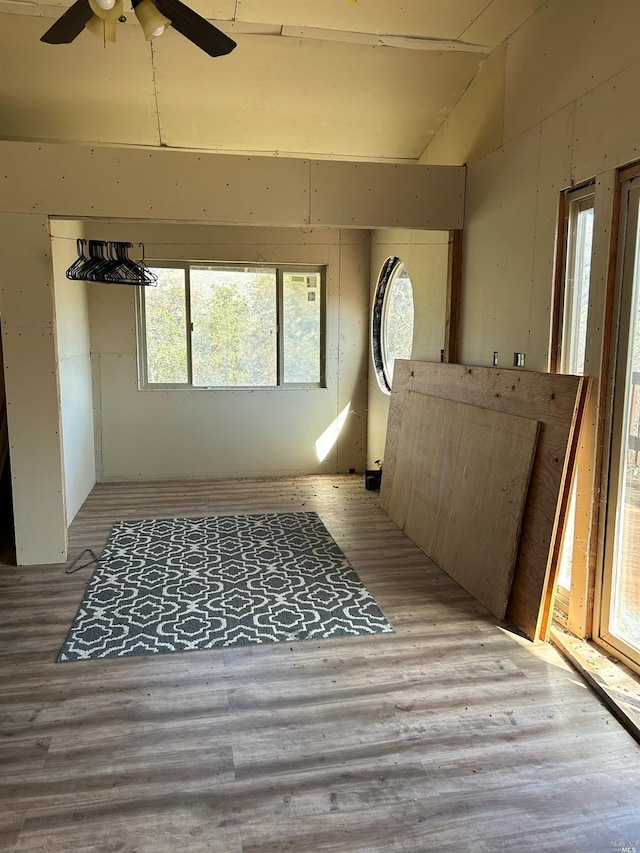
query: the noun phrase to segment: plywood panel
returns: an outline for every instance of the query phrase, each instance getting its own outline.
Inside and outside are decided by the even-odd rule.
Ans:
[[[389,510],[390,518],[431,558],[455,580],[500,619],[505,616],[515,561],[521,523],[538,434],[537,421],[414,392],[406,391]]]
[[[392,491],[396,459],[401,429],[405,390],[409,390],[534,419],[542,424],[533,468],[507,615],[531,639],[540,639],[543,624],[552,599],[546,593],[554,588],[554,546],[563,521],[573,463],[567,452],[573,445],[581,420],[588,381],[582,377],[539,373],[514,369],[501,369],[397,360],[390,404],[382,481],[381,504],[388,512]]]

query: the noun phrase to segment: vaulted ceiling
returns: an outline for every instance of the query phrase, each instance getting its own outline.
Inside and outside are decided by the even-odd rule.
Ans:
[[[151,43],[147,43],[130,9],[125,23],[118,25],[117,43],[106,45],[85,30],[71,45],[47,45],[38,39],[70,3],[0,0],[0,138],[30,139],[155,146],[235,152],[406,162],[416,162],[490,53],[533,13],[545,0],[351,0],[189,0],[188,5],[233,37],[239,46],[228,56],[212,59],[171,29]]]

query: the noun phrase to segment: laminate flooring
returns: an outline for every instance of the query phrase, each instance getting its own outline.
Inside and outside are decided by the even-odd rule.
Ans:
[[[494,618],[423,555],[379,509],[377,493],[365,491],[361,476],[288,479],[97,485],[70,528],[70,561],[86,546],[100,553],[114,520],[267,511],[316,511],[395,627],[395,634],[59,664],[55,662],[92,570],[66,575],[64,566],[0,567],[0,849],[6,851],[90,851],[228,853],[366,853],[389,851],[571,851],[598,853],[640,844],[640,748],[550,645],[531,645]]]

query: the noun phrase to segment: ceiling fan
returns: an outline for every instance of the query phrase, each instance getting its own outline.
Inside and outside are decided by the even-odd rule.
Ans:
[[[148,41],[160,35],[171,26],[198,47],[212,57],[228,54],[236,47],[236,43],[224,33],[179,0],[131,0],[131,5]],[[106,41],[115,42],[116,23],[124,19],[123,0],[77,0],[47,31],[39,40],[51,44],[69,44],[86,28]]]

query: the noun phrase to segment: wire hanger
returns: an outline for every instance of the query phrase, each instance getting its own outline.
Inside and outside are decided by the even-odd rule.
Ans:
[[[157,276],[147,268],[144,262],[144,248],[141,243],[143,254],[143,261],[136,261],[129,257],[128,251],[134,244],[126,242],[77,239],[77,246],[78,257],[66,271],[66,276],[71,280],[116,284],[139,285],[149,286],[157,284]],[[84,253],[88,242],[88,255]]]

